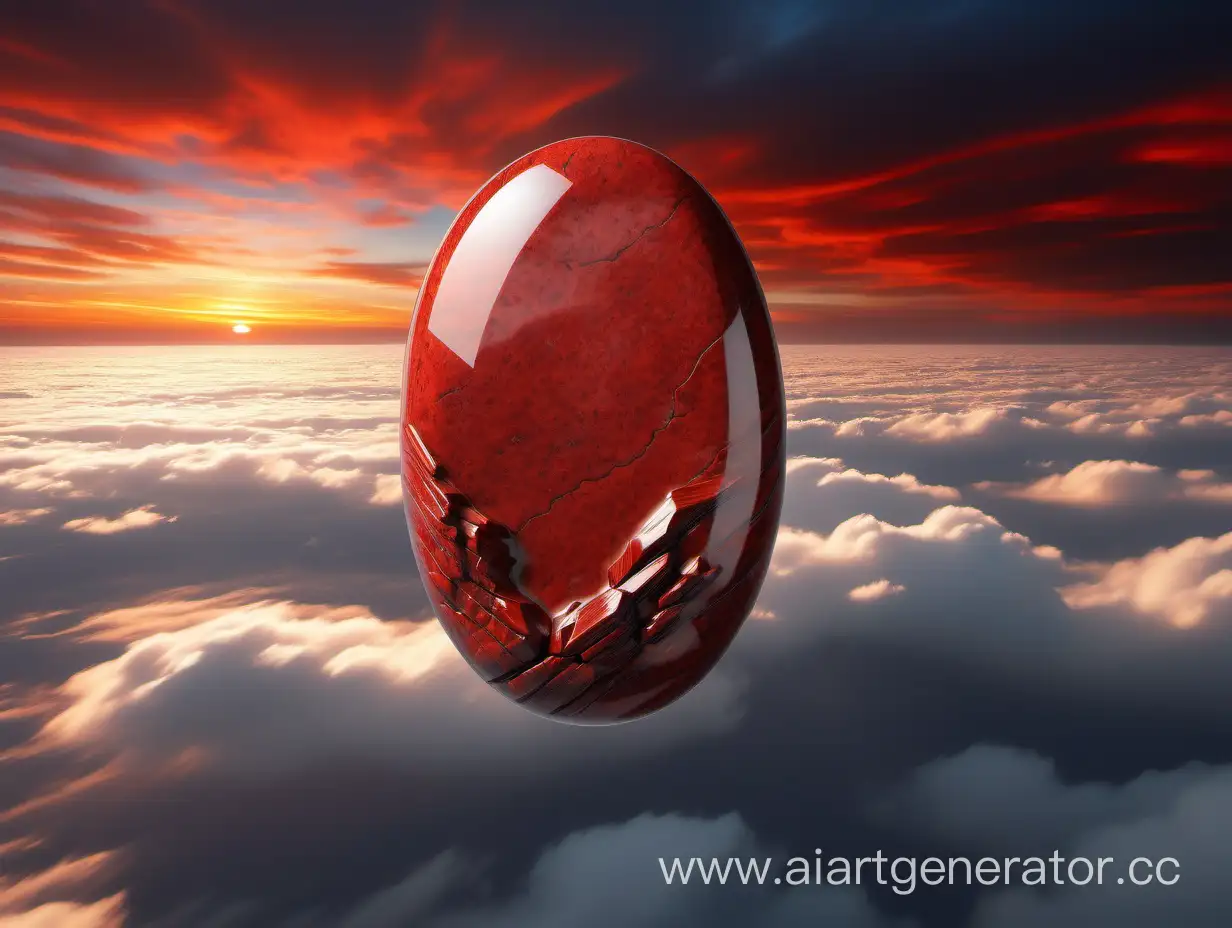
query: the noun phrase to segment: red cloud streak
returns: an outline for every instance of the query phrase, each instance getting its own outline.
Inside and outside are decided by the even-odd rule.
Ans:
[[[325,280],[404,290],[418,286],[422,257],[392,262],[364,252],[377,235],[400,235],[434,206],[456,208],[512,152],[549,140],[560,115],[583,106],[600,113],[607,95],[637,79],[638,63],[616,54],[529,61],[513,49],[468,36],[445,17],[420,33],[397,67],[370,62],[355,50],[328,61],[308,53],[303,35],[275,46],[182,5],[166,4],[142,27],[100,20],[98,29],[118,30],[113,41],[80,42],[45,29],[0,39],[0,164],[30,182],[0,192],[0,295],[29,308],[49,300],[38,281],[73,282],[76,299],[105,284],[113,297],[126,267],[161,268],[160,287],[171,294],[184,267],[221,266],[304,288]],[[1215,87],[1078,121],[991,136],[853,175],[829,171],[822,151],[812,176],[777,169],[784,151],[772,126],[664,139],[666,148],[713,189],[747,243],[783,325],[831,319],[869,307],[935,313],[938,320],[1024,314],[1050,320],[1143,312],[1230,315],[1228,251],[1232,210],[1232,89]],[[31,309],[0,310],[0,327]],[[138,39],[149,54],[136,58],[127,52]],[[328,252],[355,260],[319,261]]]

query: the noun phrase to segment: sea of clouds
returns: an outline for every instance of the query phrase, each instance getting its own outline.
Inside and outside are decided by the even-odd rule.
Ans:
[[[432,621],[409,551],[397,475],[400,347],[21,349],[0,354],[0,922],[17,925],[296,926],[792,926],[1223,926],[1232,907],[1232,740],[1232,352],[1209,348],[783,347],[790,419],[786,505],[772,566],[753,616],[715,672],[679,703],[639,723],[594,730],[543,722],[487,691]],[[658,873],[661,855],[811,854],[828,853],[1170,855],[1183,863],[1177,887],[961,888],[897,896],[881,888],[667,888]]]

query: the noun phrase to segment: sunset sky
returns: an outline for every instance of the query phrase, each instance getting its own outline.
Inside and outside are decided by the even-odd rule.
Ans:
[[[0,0],[0,927],[84,928],[1229,928],[1232,908],[1232,4],[1197,0]],[[772,307],[786,400],[784,501],[767,579],[732,645],[700,685],[649,718],[608,728],[557,724],[502,698],[471,669],[437,619],[411,546],[403,494],[404,338],[423,272],[461,205],[497,170],[537,146],[586,133],[625,136],[670,154],[716,196],[749,248]],[[856,874],[857,885],[775,885],[789,858],[871,860],[1005,860],[1006,881],[903,887]],[[594,417],[590,485],[646,453],[666,424],[701,408],[681,382],[656,391],[638,363],[595,370],[595,390],[663,414],[629,457],[604,450],[625,419]],[[1009,861],[1056,854],[1124,869],[1137,859],[1178,862],[1177,884],[1011,883]],[[660,860],[774,859],[771,885],[666,885]],[[552,469],[523,434],[589,414],[572,396],[564,413],[506,416],[510,453]],[[626,518],[631,497],[578,509],[578,532]],[[458,494],[476,494],[463,469],[434,449]],[[461,422],[472,431],[498,420],[490,411]],[[729,388],[733,436],[744,405]]]
[[[728,212],[755,259],[783,341],[1001,340],[1232,341],[1232,15],[1217,4],[962,0],[926,5],[782,0],[696,4],[462,3],[131,0],[116,3],[4,0],[0,33],[0,343],[235,340],[232,325],[250,324],[249,339],[335,342],[402,338],[421,273],[458,207],[498,168],[527,150],[572,134],[619,134],[661,149],[702,180]]]

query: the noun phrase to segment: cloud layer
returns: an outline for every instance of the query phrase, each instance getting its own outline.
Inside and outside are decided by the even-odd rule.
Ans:
[[[234,3],[138,4],[122,19],[69,0],[51,0],[13,12],[0,56],[0,322],[16,338],[229,338],[232,321],[250,322],[253,338],[372,338],[404,329],[419,277],[450,217],[488,176],[520,154],[560,138],[603,133],[638,139],[673,156],[713,190],[751,249],[786,340],[1107,339],[1204,341],[1228,336],[1229,132],[1226,49],[1231,25],[1217,7],[1194,0],[1140,3],[1131,15],[1112,0],[943,3],[878,12],[850,0],[814,10],[797,3],[624,3],[618,12],[543,2],[512,9],[485,1],[442,10],[375,0],[288,17],[283,8]],[[967,426],[945,417],[902,426],[933,433]]]
[[[1224,502],[1192,492],[1228,484],[1225,361],[1216,355],[1158,351],[1133,374],[1120,351],[909,349],[784,351],[793,420],[783,525],[756,611],[714,673],[674,706],[639,723],[594,730],[543,722],[491,693],[464,664],[430,616],[411,560],[396,488],[396,390],[396,348],[225,353],[196,368],[192,349],[108,357],[69,351],[60,367],[23,358],[0,428],[0,580],[4,587],[0,712],[4,917],[68,924],[383,926],[412,922],[438,928],[570,923],[768,925],[829,923],[860,928],[1142,923],[1173,906],[1196,925],[1215,924],[1228,905],[1201,822],[1223,814],[1227,749],[1226,666],[1232,651],[1232,541]],[[901,897],[886,888],[669,892],[656,870],[662,854],[808,856],[819,846],[829,855],[1094,853],[1178,857],[1186,877],[1170,894],[1118,896],[1093,891],[966,887]],[[72,404],[82,364],[94,364],[90,397]],[[128,527],[98,534],[64,529],[72,523]],[[1092,414],[1116,429],[1072,428]]]

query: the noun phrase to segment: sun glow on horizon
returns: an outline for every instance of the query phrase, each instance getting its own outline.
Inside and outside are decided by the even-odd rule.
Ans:
[[[233,325],[232,328],[232,332],[238,335],[244,335],[251,332],[251,326],[241,322]]]

